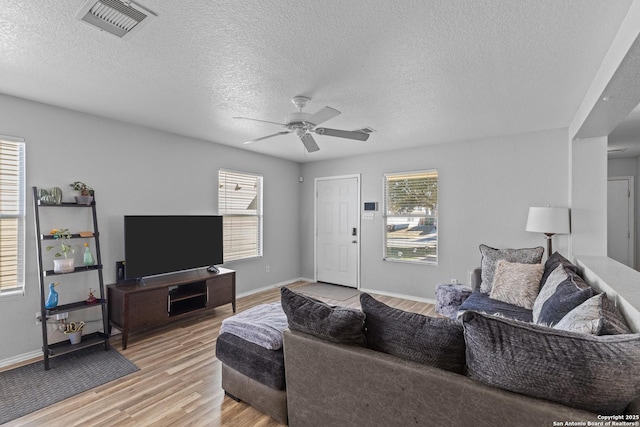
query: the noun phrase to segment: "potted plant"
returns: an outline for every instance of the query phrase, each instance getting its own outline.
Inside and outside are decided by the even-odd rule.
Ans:
[[[80,181],[76,181],[68,185],[74,190],[80,192],[80,196],[75,196],[76,202],[78,204],[83,204],[90,205],[93,200],[93,189],[86,184]]]
[[[71,234],[68,229],[52,229],[50,232],[54,239],[59,241],[59,250],[54,256],[58,258],[54,260],[54,273],[66,273],[74,271],[74,257],[69,258],[69,255],[73,255],[74,251],[70,243]],[[47,251],[52,249],[56,246],[52,245],[46,247]]]

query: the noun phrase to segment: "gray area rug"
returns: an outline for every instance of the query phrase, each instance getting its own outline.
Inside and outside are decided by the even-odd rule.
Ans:
[[[139,368],[113,348],[105,352],[103,344],[87,348],[50,359],[50,370],[44,371],[44,361],[37,362],[0,373],[0,424],[10,421],[68,398],[139,370]]]
[[[299,292],[312,297],[320,297],[340,301],[344,301],[355,296],[359,295],[360,292],[357,289],[343,286],[323,283],[309,283],[295,289],[296,292]]]

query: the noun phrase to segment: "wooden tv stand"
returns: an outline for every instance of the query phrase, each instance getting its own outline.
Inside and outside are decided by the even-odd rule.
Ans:
[[[139,282],[129,282],[107,285],[107,298],[109,329],[113,326],[122,331],[122,348],[127,349],[129,333],[168,323],[192,315],[210,311],[219,306],[231,303],[234,314],[236,310],[236,290],[235,271],[219,267],[220,272],[216,274],[203,269],[147,278]]]

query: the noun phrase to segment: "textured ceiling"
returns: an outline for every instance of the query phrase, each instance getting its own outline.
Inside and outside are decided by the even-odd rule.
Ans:
[[[341,0],[236,0],[214,1],[190,0],[141,0],[141,4],[158,16],[128,40],[122,40],[73,19],[85,0],[0,0],[0,92],[25,98],[301,162],[423,145],[565,127],[573,118],[632,0],[405,0],[401,1]],[[313,98],[305,111],[312,113],[327,105],[343,112],[324,124],[328,127],[351,130],[367,126],[377,130],[366,143],[317,135],[320,151],[308,155],[295,135],[285,135],[243,146],[244,141],[280,131],[276,125],[236,120],[232,116],[244,116],[278,122],[295,109],[289,99],[296,94]]]

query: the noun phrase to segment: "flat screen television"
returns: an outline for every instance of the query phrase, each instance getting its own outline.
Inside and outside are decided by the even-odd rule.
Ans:
[[[223,263],[223,216],[203,215],[131,215],[124,218],[125,262],[125,278],[130,279],[181,271],[210,266]]]

